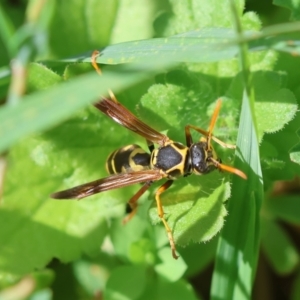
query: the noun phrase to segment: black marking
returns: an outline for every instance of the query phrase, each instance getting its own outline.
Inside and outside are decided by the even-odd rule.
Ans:
[[[127,149],[121,148],[116,154],[114,158],[114,164],[116,173],[122,173],[124,169],[128,172],[131,168],[129,162],[129,158],[132,151],[132,149],[131,148]]]
[[[117,151],[118,153],[118,150],[117,150],[113,152],[112,152],[107,159],[106,163],[106,167],[107,171],[109,174],[113,174],[115,173],[114,170],[113,165],[114,163],[113,158]]]
[[[176,150],[176,147],[180,149],[187,148],[181,144],[177,143],[174,143],[161,148],[157,151],[156,162],[155,167],[164,170],[162,171],[167,171],[172,168],[182,163],[183,158],[180,152],[181,151]]]
[[[138,165],[146,167],[150,165],[150,156],[149,154],[145,152],[146,153],[136,153],[133,157],[132,155],[132,159],[136,165]]]
[[[191,150],[187,149],[186,156],[185,155],[184,170],[184,176],[187,176],[191,174],[192,172],[192,167],[191,162],[190,151]]]

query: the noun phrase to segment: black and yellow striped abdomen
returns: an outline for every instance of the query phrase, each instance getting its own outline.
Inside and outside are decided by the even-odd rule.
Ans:
[[[109,174],[115,174],[128,172],[132,171],[136,171],[145,170],[150,168],[150,154],[144,151],[139,145],[133,144],[134,145],[129,145],[116,150],[110,154],[106,162],[106,168]]]

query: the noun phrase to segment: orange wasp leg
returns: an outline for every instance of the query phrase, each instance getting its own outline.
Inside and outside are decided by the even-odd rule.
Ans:
[[[186,125],[185,127],[185,131],[187,146],[190,146],[192,143],[192,139],[190,131],[190,129],[193,129],[198,132],[207,137],[208,150],[209,148],[210,150],[211,139],[213,140],[220,145],[225,148],[235,149],[236,147],[235,145],[227,144],[223,142],[214,136],[212,134],[221,106],[221,100],[220,98],[217,102],[215,109],[211,118],[211,119],[208,131],[202,129],[193,125]]]
[[[234,145],[225,143],[220,140],[211,134],[207,131],[193,125],[186,125],[185,128],[185,132],[187,144],[188,147],[193,143],[190,131],[190,129],[193,129],[198,132],[205,136],[209,139],[209,137],[221,146],[225,148],[234,149],[237,147]]]
[[[151,181],[149,181],[143,184],[143,185],[134,196],[132,196],[128,203],[131,209],[131,211],[123,220],[123,224],[125,224],[132,219],[132,217],[136,214],[138,205],[137,202],[140,197],[147,191],[153,182]]]
[[[101,53],[97,50],[93,51],[91,58],[91,63],[94,68],[99,75],[102,75],[102,72],[98,64],[97,63],[97,58],[100,54]],[[117,102],[117,100],[113,92],[109,89],[108,92],[111,100],[114,100],[112,101]]]
[[[157,206],[158,214],[165,227],[168,237],[170,245],[172,251],[172,255],[174,259],[178,259],[179,257],[176,253],[176,249],[174,240],[172,232],[167,222],[164,217],[164,212],[162,204],[160,199],[160,195],[165,191],[172,185],[173,181],[174,180],[167,180],[156,192],[155,197]]]

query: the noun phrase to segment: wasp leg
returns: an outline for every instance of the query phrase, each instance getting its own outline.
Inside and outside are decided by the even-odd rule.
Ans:
[[[191,125],[186,125],[185,127],[185,131],[187,146],[190,146],[192,143],[192,139],[190,131],[191,128],[198,132],[207,137],[207,140],[208,148],[210,148],[211,139],[213,140],[220,145],[225,148],[235,149],[236,147],[235,145],[227,144],[223,142],[214,136],[212,134],[221,107],[221,103],[222,103],[221,99],[218,99],[217,103],[212,116],[211,119],[208,131],[202,129],[198,127]]]
[[[192,125],[186,125],[185,127],[185,131],[186,143],[187,147],[189,147],[193,144],[193,140],[191,135],[190,128],[192,128]]]
[[[213,138],[212,134],[217,118],[218,117],[221,105],[221,100],[220,98],[217,102],[216,106],[210,121],[209,130],[207,131],[195,126],[191,125],[186,125],[185,128],[186,141],[188,148],[193,143],[190,131],[191,128],[195,130],[203,135],[207,137],[207,142],[209,150],[211,148],[210,145],[211,139]]]
[[[138,205],[137,204],[138,199],[147,191],[153,182],[151,181],[149,181],[143,184],[143,185],[133,197],[132,196],[128,203],[131,209],[131,211],[123,220],[123,224],[125,224],[132,219],[132,217],[136,214]]]
[[[93,52],[91,58],[91,63],[94,68],[99,75],[102,75],[102,72],[99,66],[98,65],[96,60],[97,58],[100,54],[100,52],[96,50],[94,51]]]
[[[211,134],[209,133],[211,132],[202,129],[193,125],[186,125],[185,128],[186,141],[188,148],[193,143],[190,131],[190,129],[194,129],[196,131],[207,137],[212,139],[213,140],[221,146],[225,148],[234,149],[237,147],[234,145],[228,144],[223,142]]]
[[[96,50],[94,51],[93,52],[91,58],[91,63],[93,67],[99,75],[102,75],[102,72],[96,60],[97,58],[100,54],[101,53],[97,50]],[[113,92],[109,89],[108,92],[111,100],[115,101],[113,102],[118,102]]]
[[[167,232],[167,233],[169,240],[170,246],[172,251],[172,255],[174,259],[178,259],[179,256],[178,255],[177,257],[175,244],[172,232],[167,222],[164,217],[164,213],[162,205],[160,198],[160,195],[172,185],[173,181],[174,180],[167,180],[156,192],[155,197],[157,206],[158,214],[158,215],[163,223]]]

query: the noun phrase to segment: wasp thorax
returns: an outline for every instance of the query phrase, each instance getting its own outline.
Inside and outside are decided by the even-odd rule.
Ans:
[[[208,150],[207,143],[205,142],[199,142],[194,144],[190,147],[191,166],[192,172],[199,175],[204,174],[206,174],[212,171],[217,168],[213,162],[212,162],[211,158],[217,159],[214,156],[214,151],[212,148]]]

